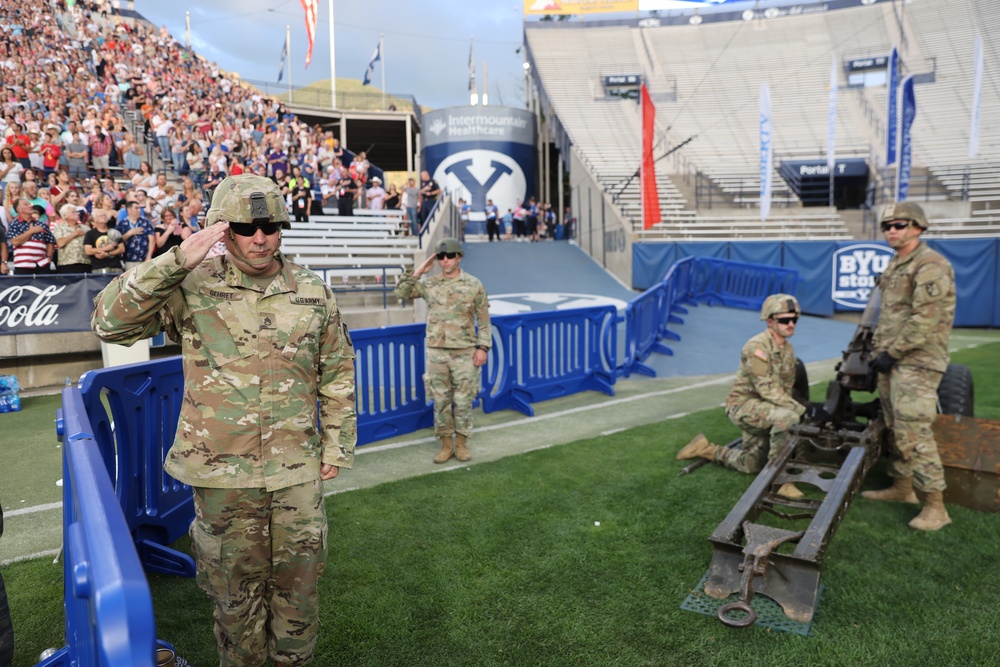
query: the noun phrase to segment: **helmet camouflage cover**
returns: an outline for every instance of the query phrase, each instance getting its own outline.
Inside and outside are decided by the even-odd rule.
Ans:
[[[226,177],[216,188],[212,194],[211,205],[206,215],[204,226],[207,227],[220,221],[239,223],[255,223],[278,222],[285,229],[291,229],[289,217],[284,197],[276,184],[268,178],[251,174]]]
[[[435,247],[435,253],[455,253],[464,256],[461,244],[457,239],[450,237],[445,237]]]
[[[889,222],[895,220],[908,220],[925,230],[929,227],[926,216],[921,206],[913,202],[904,201],[886,205],[880,218],[880,223]]]
[[[799,303],[794,296],[787,294],[772,294],[766,298],[762,306],[760,318],[762,321],[779,314],[793,312],[797,315],[801,314]]]

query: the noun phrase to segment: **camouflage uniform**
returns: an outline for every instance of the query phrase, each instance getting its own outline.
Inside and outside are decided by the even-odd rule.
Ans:
[[[788,428],[799,423],[806,407],[791,398],[795,377],[795,353],[792,344],[787,341],[779,346],[768,329],[751,338],[743,347],[736,379],[726,401],[726,413],[731,422],[743,431],[742,449],[718,449],[716,461],[726,467],[746,473],[758,473],[769,457],[786,441]]]
[[[413,272],[408,272],[401,278],[395,292],[402,299],[424,298],[428,305],[428,318],[426,328],[427,362],[425,381],[427,392],[434,401],[434,415],[435,433],[438,438],[451,436],[456,433],[469,437],[472,431],[472,403],[481,387],[481,369],[475,367],[473,359],[476,347],[490,348],[492,336],[486,291],[481,282],[462,270],[456,278],[448,278],[441,274],[422,280],[413,277]]]
[[[95,301],[93,328],[103,340],[128,345],[164,330],[172,339],[181,341],[185,388],[176,437],[163,465],[166,472],[194,488],[196,519],[190,528],[199,584],[215,602],[215,631],[219,642],[220,665],[261,665],[269,658],[295,666],[311,662],[318,630],[317,582],[326,561],[326,522],[320,477],[320,463],[351,468],[356,440],[353,350],[331,290],[313,273],[277,255],[282,268],[264,289],[225,256],[208,259],[192,270],[184,269],[184,251],[176,247],[113,280]]]
[[[956,309],[956,293],[953,268],[945,258],[921,242],[915,250],[904,257],[893,256],[881,278],[882,309],[873,340],[874,356],[885,351],[898,360],[890,372],[878,375],[878,391],[887,425],[895,435],[889,474],[895,478],[913,478],[913,486],[921,492],[943,491],[945,487],[943,469],[931,427],[936,414],[937,388],[949,361],[948,342]]]
[[[9,606],[4,581],[0,574],[0,667],[10,667],[12,663],[14,651],[14,639]],[[3,516],[2,505],[0,505],[0,537],[3,533]]]

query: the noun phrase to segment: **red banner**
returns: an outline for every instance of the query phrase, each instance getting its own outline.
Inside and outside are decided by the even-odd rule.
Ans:
[[[644,229],[648,229],[661,222],[661,214],[655,174],[655,163],[653,155],[653,149],[655,134],[655,108],[644,83],[641,88],[642,138],[642,160],[640,174],[640,183],[642,199],[642,216]]]
[[[307,35],[308,47],[305,62],[306,68],[310,63],[314,42],[316,29],[318,8],[318,0],[300,0],[305,13],[305,23]]]

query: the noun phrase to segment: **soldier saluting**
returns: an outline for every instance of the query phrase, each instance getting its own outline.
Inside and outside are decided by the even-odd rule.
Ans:
[[[177,432],[163,469],[174,478],[193,487],[196,517],[190,529],[199,585],[215,603],[215,630],[222,665],[262,665],[270,658],[276,667],[310,663],[319,631],[317,583],[325,568],[327,523],[322,481],[335,478],[340,468],[352,466],[356,436],[353,349],[332,292],[317,275],[288,261],[280,252],[281,229],[291,227],[284,199],[273,181],[253,174],[225,178],[214,192],[204,228],[160,256],[144,262],[110,283],[97,299],[91,326],[102,340],[128,345],[163,331],[181,343],[185,390]],[[227,254],[205,260],[211,247],[223,240]]]
[[[403,299],[423,297],[428,305],[428,318],[426,328],[427,362],[425,380],[427,389],[434,402],[434,426],[436,436],[443,446],[434,459],[434,463],[445,463],[453,456],[463,462],[472,459],[466,443],[472,432],[472,402],[480,389],[481,367],[486,364],[492,338],[487,295],[481,281],[460,269],[463,253],[461,243],[453,238],[445,238],[436,245],[435,253],[412,272],[403,275],[396,289],[396,295]],[[443,273],[420,281],[421,276],[431,270],[436,260],[440,265]]]
[[[888,472],[894,483],[886,489],[862,492],[867,499],[919,504],[918,493],[924,500],[922,511],[907,525],[918,530],[937,530],[952,522],[942,501],[945,482],[942,464],[931,427],[936,414],[937,389],[949,362],[948,343],[956,310],[956,292],[953,267],[944,257],[921,242],[920,236],[928,227],[926,216],[919,205],[907,201],[886,206],[880,219],[881,228],[887,242],[896,252],[881,277],[882,304],[880,318],[873,337],[873,370],[878,373],[877,388],[887,427],[895,434]]]

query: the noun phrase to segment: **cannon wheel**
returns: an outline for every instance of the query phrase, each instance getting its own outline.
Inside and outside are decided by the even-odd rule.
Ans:
[[[968,367],[960,364],[949,364],[938,387],[938,396],[939,410],[940,414],[974,417],[974,389],[972,376]]]
[[[804,405],[808,405],[810,396],[809,384],[807,370],[801,359],[796,358],[795,365],[795,379],[792,393],[793,399]]]

